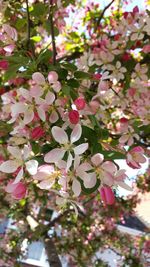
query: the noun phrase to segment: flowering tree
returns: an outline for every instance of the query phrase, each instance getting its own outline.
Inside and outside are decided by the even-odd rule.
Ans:
[[[0,169],[1,175],[1,198],[5,216],[11,216],[15,221],[19,230],[10,234],[10,246],[2,251],[2,258],[10,265],[21,252],[21,243],[26,237],[31,240],[43,239],[51,266],[61,266],[52,239],[48,233],[50,227],[56,228],[59,222],[63,227],[61,240],[54,234],[56,244],[61,253],[68,253],[67,246],[69,237],[71,247],[75,241],[77,251],[72,254],[75,258],[75,266],[84,266],[87,255],[93,255],[100,246],[107,245],[109,248],[119,234],[115,227],[115,223],[128,211],[134,207],[136,202],[130,200],[126,202],[118,197],[116,192],[119,186],[127,190],[132,191],[131,187],[126,183],[126,170],[120,168],[115,160],[124,159],[130,168],[140,169],[148,156],[149,136],[150,132],[149,123],[150,119],[149,64],[148,66],[150,47],[149,43],[150,25],[149,11],[140,12],[137,6],[130,12],[124,11],[125,7],[121,1],[112,1],[102,9],[101,5],[82,1],[40,0],[4,1],[0,0],[1,19],[0,36],[0,79],[1,109],[0,113],[1,159]],[[50,221],[46,214],[48,209],[62,211],[58,218],[45,225],[45,221]],[[104,234],[100,241],[97,231],[97,226]],[[125,247],[129,237],[123,237],[123,243]],[[141,250],[134,258],[140,260]],[[71,230],[67,218],[74,224]],[[81,244],[85,258],[80,255]],[[126,260],[128,253],[133,250],[129,248],[125,256]],[[78,236],[83,233],[83,239],[79,240]],[[77,214],[78,233],[75,218]],[[108,222],[104,227],[104,221]],[[5,242],[9,238],[7,234]],[[120,246],[116,240],[116,246]]]

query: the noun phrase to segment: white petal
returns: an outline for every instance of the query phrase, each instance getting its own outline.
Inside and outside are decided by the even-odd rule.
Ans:
[[[117,184],[121,187],[129,191],[133,191],[132,187],[131,187],[122,181],[117,181]]]
[[[12,104],[11,107],[11,113],[12,117],[14,117],[20,113],[24,113],[26,111],[27,107],[24,103],[15,103],[17,104]]]
[[[55,179],[52,181],[48,180],[44,180],[38,184],[38,187],[42,189],[50,189],[53,185],[55,183]]]
[[[14,160],[10,160],[3,162],[0,166],[0,171],[6,173],[12,173],[16,171],[19,166],[19,163],[17,164],[18,163]]]
[[[74,128],[71,134],[71,143],[73,143],[79,140],[81,136],[82,132],[82,129],[80,124],[77,124]]]
[[[80,145],[79,145],[73,149],[75,154],[75,155],[79,155],[84,153],[88,148],[88,143],[84,143]]]
[[[49,120],[51,123],[55,123],[59,118],[58,113],[54,110],[53,112],[52,110],[51,116],[50,114]]]
[[[77,170],[79,166],[80,162],[80,158],[77,154],[74,159],[74,170]]]
[[[93,188],[96,184],[97,179],[96,178],[96,174],[94,173],[91,173],[87,174],[86,180],[84,177],[84,184],[85,188]]]
[[[8,146],[7,149],[11,155],[17,159],[21,159],[22,157],[21,156],[21,152],[19,148],[18,147]]]
[[[24,114],[24,118],[23,123],[25,125],[29,123],[33,120],[34,116],[34,114],[33,110],[28,109]]]
[[[45,98],[47,104],[50,105],[54,102],[55,98],[55,94],[51,92],[48,92]]]
[[[23,173],[23,168],[21,168],[16,177],[13,183],[14,184],[18,183],[18,181],[19,183],[22,178],[23,176],[24,171]]]
[[[35,72],[32,76],[32,78],[37,84],[41,85],[45,84],[45,79],[43,75],[39,72]]]
[[[23,159],[25,160],[30,156],[31,150],[30,146],[28,145],[24,145],[23,152]]]
[[[25,163],[27,171],[30,173],[28,174],[35,175],[37,173],[38,163],[36,160],[31,160]]]
[[[80,182],[76,179],[74,178],[72,185],[72,189],[75,195],[75,196],[79,196],[81,192],[81,186]]]
[[[45,162],[49,163],[53,163],[57,162],[62,159],[66,151],[60,148],[56,148],[52,150],[45,155],[44,160]]]
[[[92,156],[91,160],[94,165],[96,166],[100,165],[103,161],[104,160],[104,156],[102,154],[98,153],[96,154],[93,156]]]
[[[32,97],[31,96],[29,90],[22,88],[20,88],[19,91],[20,93],[25,99],[30,100],[31,100]]]
[[[67,166],[66,171],[68,171],[72,164],[73,158],[70,152],[69,151],[69,155],[67,161]]]
[[[112,174],[113,174],[117,171],[117,167],[116,166],[113,162],[109,161],[104,162],[102,165],[101,165],[104,170]]]
[[[68,137],[66,133],[62,128],[55,126],[52,128],[52,134],[54,139],[60,144],[64,144],[68,143]]]
[[[47,120],[46,119],[45,111],[41,108],[43,107],[37,107],[37,112],[41,120],[43,121]]]

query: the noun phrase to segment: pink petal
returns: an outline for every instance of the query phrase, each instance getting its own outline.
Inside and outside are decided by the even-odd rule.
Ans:
[[[88,143],[84,143],[80,145],[79,145],[74,148],[73,148],[75,155],[80,155],[84,153],[88,148]]]
[[[38,85],[34,85],[36,86],[32,86],[30,90],[30,94],[31,96],[36,98],[42,96],[44,91],[43,88]]]
[[[60,92],[61,88],[61,85],[59,81],[56,82],[52,85],[53,89],[56,93]]]
[[[59,118],[58,113],[54,110],[53,112],[52,110],[51,116],[50,114],[49,120],[51,123],[55,123]]]
[[[51,180],[52,181],[48,180],[44,180],[42,181],[38,184],[39,188],[44,189],[50,189],[53,185],[55,182],[55,178],[53,181]]]
[[[40,119],[44,122],[46,119],[46,117],[44,109],[41,107],[37,107],[37,112]]]
[[[34,118],[34,114],[33,110],[29,110],[31,109],[27,110],[24,114],[24,117],[23,124],[25,124],[25,125],[30,123]]]
[[[73,191],[75,196],[79,196],[81,192],[81,186],[80,182],[76,179],[74,178],[72,185],[72,189]]]
[[[132,187],[131,187],[124,182],[122,181],[118,181],[117,184],[118,185],[123,188],[129,191],[133,191]]]
[[[96,166],[99,166],[103,161],[104,160],[104,156],[102,154],[98,153],[96,154],[94,156],[93,155],[91,159],[92,163]]]
[[[8,146],[7,149],[12,156],[17,159],[21,159],[22,158],[20,149],[18,147]]]
[[[20,182],[21,178],[22,180],[23,175],[24,171],[23,173],[23,168],[21,168],[16,177],[13,183],[16,184],[19,182]]]
[[[54,71],[50,71],[52,72],[49,72],[48,76],[48,80],[50,84],[53,83],[57,82],[58,78],[58,74]]]
[[[77,124],[74,128],[71,134],[70,141],[71,139],[71,143],[73,143],[79,140],[81,136],[82,132],[82,129],[80,124]]]
[[[43,75],[39,72],[35,72],[32,76],[32,78],[36,83],[40,85],[44,85],[45,83],[45,79]]]
[[[116,172],[117,171],[117,167],[116,166],[113,162],[109,161],[105,161],[107,162],[104,162],[101,166],[104,170],[112,174]]]
[[[57,162],[62,159],[66,151],[64,149],[58,148],[56,148],[52,150],[45,155],[44,160],[45,162],[49,163],[53,163]]]
[[[73,158],[70,152],[69,151],[69,155],[67,161],[67,165],[66,170],[67,172],[70,168],[72,164]]]
[[[84,178],[84,184],[85,188],[92,188],[96,185],[97,179],[96,178],[96,174],[94,173],[89,173],[86,178],[85,180]]]
[[[55,126],[52,128],[52,134],[54,139],[60,144],[67,144],[68,142],[68,137],[66,133],[62,128]]]
[[[47,104],[50,105],[54,102],[55,98],[55,94],[51,92],[48,92],[45,98]]]

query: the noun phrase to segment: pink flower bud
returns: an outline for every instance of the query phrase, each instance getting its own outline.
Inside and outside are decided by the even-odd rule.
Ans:
[[[115,202],[115,198],[114,193],[111,188],[107,186],[104,186],[99,189],[99,190],[102,201],[107,205],[113,205]]]
[[[36,127],[32,130],[31,135],[31,136],[33,140],[37,140],[41,138],[43,136],[44,136],[45,133],[43,129],[39,126],[37,127]]]
[[[25,197],[27,192],[27,188],[26,188],[25,184],[24,184],[21,182],[14,184],[13,183],[11,180],[7,185],[5,189],[5,190],[7,193],[11,193],[13,198],[17,200],[19,200]]]
[[[68,117],[69,115],[69,119],[72,124],[77,124],[79,121],[79,115],[78,111],[74,110],[72,110],[70,111]]]
[[[138,6],[136,6],[133,8],[133,12],[134,14],[139,13],[139,9]]]
[[[5,70],[9,69],[8,68],[8,64],[9,66],[8,61],[4,60],[1,60],[0,63],[0,69]]]
[[[77,98],[74,102],[74,103],[76,106],[78,110],[83,110],[85,107],[86,103],[83,97],[81,97]]]

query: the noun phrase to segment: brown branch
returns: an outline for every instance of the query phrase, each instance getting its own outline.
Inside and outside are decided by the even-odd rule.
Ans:
[[[27,19],[27,49],[29,49],[30,45],[30,37],[31,33],[30,28],[30,20],[29,7],[28,0],[26,0],[26,5]]]
[[[56,248],[53,241],[52,240],[49,236],[47,236],[44,242],[45,242],[45,247],[48,259],[48,261],[50,265],[50,266],[55,267],[62,267],[62,265],[56,250]]]
[[[56,56],[57,54],[55,40],[54,28],[53,17],[53,9],[52,11],[53,4],[53,0],[49,0],[49,19],[51,34],[52,42],[53,58],[53,65],[57,64],[56,63]]]
[[[113,0],[106,6],[105,7],[99,17],[95,26],[95,29],[93,30],[96,30],[100,23],[102,19],[103,18],[106,11],[113,3],[115,0]]]

